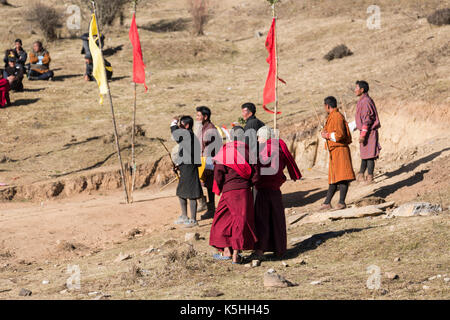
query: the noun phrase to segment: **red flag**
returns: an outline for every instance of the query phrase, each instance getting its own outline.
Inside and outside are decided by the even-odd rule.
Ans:
[[[139,35],[136,23],[135,14],[133,14],[129,35],[130,40],[133,46],[133,82],[143,84],[147,92],[148,88],[145,83],[145,65],[143,61],[143,57]]]
[[[264,110],[271,114],[275,113],[266,107],[269,103],[275,102],[276,90],[277,67],[276,56],[275,36],[276,34],[276,19],[274,18],[269,32],[266,41],[265,45],[269,55],[266,61],[269,63],[269,71],[264,90],[263,97],[263,106]],[[282,112],[277,112],[278,115]]]

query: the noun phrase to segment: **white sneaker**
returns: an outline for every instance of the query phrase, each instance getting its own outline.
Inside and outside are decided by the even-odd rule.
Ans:
[[[182,215],[173,223],[176,224],[184,224],[188,222],[189,220],[190,219],[186,216]]]

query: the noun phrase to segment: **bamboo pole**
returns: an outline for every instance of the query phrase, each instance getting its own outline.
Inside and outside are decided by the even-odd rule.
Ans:
[[[124,171],[123,161],[122,160],[120,148],[118,135],[116,122],[113,103],[108,80],[106,78],[106,84],[107,84],[109,100],[112,118],[113,127],[114,131],[115,138],[115,142],[117,150],[118,158],[120,166],[120,171],[122,182],[124,188],[125,196],[126,203],[129,203],[129,198],[126,181]],[[97,29],[99,40],[101,56],[101,57],[104,62],[103,52],[101,48],[101,43],[100,34],[101,36],[100,28],[98,22],[96,22],[97,24]],[[96,6],[95,1],[91,1],[93,6],[94,14],[95,16],[96,14]]]
[[[132,163],[131,181],[132,179],[131,186],[131,190],[130,195],[131,199],[131,203],[133,203],[133,194],[135,186],[136,174],[136,168],[135,147],[135,140],[136,120],[137,98],[137,85],[135,81],[134,84],[134,100],[133,113],[132,134],[132,158],[131,165]],[[137,0],[134,0],[134,6],[133,13],[136,19]]]

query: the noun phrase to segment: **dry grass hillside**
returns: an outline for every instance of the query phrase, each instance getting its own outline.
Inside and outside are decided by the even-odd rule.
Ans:
[[[60,39],[44,45],[51,53],[55,79],[48,82],[24,81],[26,92],[12,94],[13,107],[0,110],[0,182],[8,185],[0,188],[0,299],[17,299],[21,288],[33,290],[30,299],[281,299],[449,299],[450,258],[448,249],[450,194],[450,143],[447,136],[450,119],[450,25],[436,26],[428,23],[426,17],[437,9],[450,7],[450,0],[283,0],[278,9],[279,72],[288,85],[280,87],[280,133],[289,145],[305,177],[299,182],[288,181],[282,188],[288,223],[288,255],[282,260],[270,258],[259,267],[218,263],[211,258],[212,249],[208,244],[211,220],[200,221],[200,226],[191,231],[201,234],[191,245],[185,241],[186,230],[172,223],[180,215],[174,184],[161,191],[160,186],[171,179],[171,167],[165,152],[156,138],[163,137],[171,147],[169,125],[173,115],[194,114],[195,106],[206,105],[212,109],[214,124],[229,126],[241,116],[240,104],[252,100],[258,107],[257,116],[270,125],[273,117],[262,110],[262,93],[268,69],[264,44],[271,21],[271,11],[265,0],[212,0],[211,12],[203,37],[191,36],[192,21],[185,0],[148,1],[140,3],[137,19],[147,69],[148,93],[138,86],[137,121],[141,128],[137,150],[138,169],[137,190],[132,206],[123,204],[108,103],[99,106],[97,84],[84,82],[84,60],[81,54],[81,41],[64,27],[60,31]],[[353,93],[354,82],[362,79],[368,81],[380,115],[382,155],[376,165],[375,184],[367,186],[352,183],[347,200],[349,205],[357,205],[362,200],[394,202],[393,208],[411,201],[426,201],[441,205],[443,211],[436,215],[387,219],[392,211],[391,207],[378,216],[355,219],[331,220],[316,213],[327,190],[327,155],[319,135],[314,106],[324,120],[323,99],[330,94],[336,96],[349,120],[353,118],[357,99]],[[125,161],[129,161],[133,98],[131,46],[128,37],[132,8],[126,7],[123,27],[118,23],[105,29],[107,58],[113,64],[114,76],[110,82]],[[25,10],[34,0],[8,0],[10,6],[0,6],[0,41],[5,50],[19,37],[27,50],[42,35],[23,20]],[[298,286],[279,289],[263,288],[263,274],[269,268],[273,268]],[[68,264],[78,265],[82,273],[81,290],[66,290]],[[381,29],[369,30],[366,25],[368,6],[377,4],[381,10]],[[370,265],[380,266],[383,280],[379,290],[369,290],[366,285]],[[323,58],[332,48],[344,43],[354,55],[329,61]],[[360,165],[358,145],[354,142],[351,146],[354,170]],[[47,1],[59,9],[81,1]],[[82,34],[88,30],[89,12],[83,7]],[[122,254],[128,257],[122,261],[115,260]]]
[[[325,95],[336,95],[348,109],[356,100],[351,90],[356,79],[366,79],[372,86],[372,95],[381,110],[404,107],[410,103],[422,103],[425,109],[443,110],[448,106],[449,26],[436,27],[428,24],[425,17],[437,8],[446,7],[446,1],[377,1],[381,8],[382,26],[380,30],[368,30],[366,25],[368,1],[283,1],[279,9],[280,76],[289,83],[280,89],[280,103],[283,113],[280,122],[282,132],[292,131],[292,125],[313,115],[313,105],[320,109]],[[271,19],[271,12],[264,1],[213,1],[210,20],[206,27],[206,35],[202,37],[190,36],[191,20],[184,0],[161,1],[145,1],[139,8],[138,19],[150,90],[146,95],[140,86],[138,90],[138,122],[146,132],[145,138],[139,138],[138,161],[144,162],[162,157],[164,153],[160,145],[150,139],[157,137],[169,138],[168,124],[173,114],[193,114],[195,105],[211,106],[214,123],[228,125],[240,116],[239,105],[251,100],[260,105],[267,69],[264,41]],[[49,179],[90,168],[115,166],[116,157],[110,156],[115,150],[110,138],[112,130],[108,104],[99,107],[97,100],[98,94],[95,84],[83,82],[84,66],[80,40],[72,39],[63,27],[61,31],[62,40],[45,44],[51,54],[56,75],[54,82],[25,82],[26,92],[13,94],[14,106],[1,111],[2,182],[21,185]],[[106,29],[106,47],[117,52],[108,58],[114,66],[114,76],[111,87],[124,149],[129,146],[130,137],[124,133],[131,123],[133,96],[131,81],[132,57],[128,35],[129,17],[122,28],[118,25]],[[34,40],[41,38],[40,32],[21,20],[30,1],[10,0],[10,6],[0,8],[0,27],[3,31],[1,41],[5,50],[18,37],[23,39],[25,48],[29,49]],[[331,48],[344,42],[355,54],[349,57],[328,62],[322,58]],[[175,32],[154,32],[179,19],[185,22],[176,24]],[[89,21],[88,12],[84,11],[81,31],[86,32]],[[270,122],[272,117],[261,110],[257,113],[264,120]],[[71,1],[57,1],[55,6],[62,9]],[[264,33],[262,37],[255,37],[256,32]]]

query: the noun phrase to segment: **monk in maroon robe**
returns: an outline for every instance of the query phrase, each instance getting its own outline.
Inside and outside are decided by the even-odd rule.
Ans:
[[[279,139],[270,139],[273,135],[269,127],[263,127],[258,130],[258,141],[265,144],[260,154],[260,177],[255,186],[257,190],[255,205],[255,212],[256,234],[258,239],[255,254],[259,260],[263,257],[264,252],[274,252],[277,257],[281,257],[286,253],[287,246],[286,220],[282,198],[281,187],[287,179],[283,172],[287,166],[290,177],[293,181],[301,179],[301,174],[287,146],[283,140]],[[271,169],[265,174],[264,169]]]
[[[3,72],[4,71],[0,70],[0,107],[3,107],[8,106],[11,104],[10,101],[9,93],[10,89],[10,84],[8,80],[3,78]]]
[[[356,83],[355,94],[360,97],[357,106],[355,117],[356,127],[360,132],[360,139],[359,137],[360,148],[361,164],[360,171],[357,177],[357,181],[361,182],[365,182],[369,184],[373,182],[375,163],[379,156],[381,148],[379,141],[379,137],[378,130],[381,126],[376,107],[374,102],[368,93],[369,89],[368,83],[364,81],[357,81]],[[368,172],[366,177],[365,174],[366,168]]]
[[[253,250],[257,239],[255,232],[254,211],[254,201],[251,189],[252,185],[258,180],[258,174],[257,165],[250,165],[248,162],[248,146],[243,142],[239,141],[235,141],[226,144],[214,158],[215,165],[214,170],[214,183],[213,190],[215,194],[222,195],[215,213],[211,229],[209,244],[218,249],[220,253],[213,256],[218,260],[228,260],[232,259],[233,263],[240,263],[242,258],[238,255],[240,250]]]

